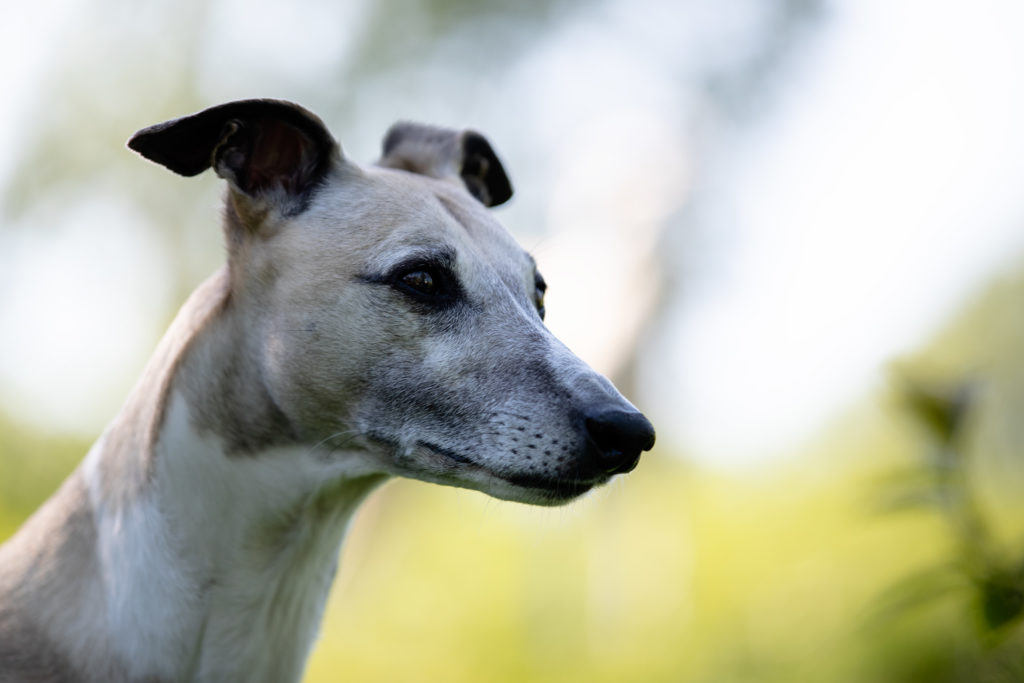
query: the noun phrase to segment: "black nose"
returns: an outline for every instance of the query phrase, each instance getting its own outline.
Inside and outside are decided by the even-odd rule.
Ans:
[[[655,441],[655,433],[652,425],[640,412],[616,410],[598,410],[584,416],[584,424],[588,435],[596,451],[597,465],[601,470],[610,474],[626,473],[635,468],[642,451],[651,450]]]

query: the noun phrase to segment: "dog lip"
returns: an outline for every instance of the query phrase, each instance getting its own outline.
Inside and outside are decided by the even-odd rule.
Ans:
[[[603,483],[603,479],[593,480],[575,480],[555,479],[534,475],[498,475],[500,478],[519,487],[542,493],[546,497],[555,502],[569,500],[583,494],[595,486]],[[451,450],[426,441],[418,440],[417,445],[461,464],[482,467],[479,463],[458,453]]]
[[[421,440],[416,444],[461,464],[475,465],[478,466],[478,463],[449,449]]]
[[[541,491],[550,496],[555,500],[568,500],[583,494],[604,481],[603,479],[591,480],[577,480],[555,479],[534,475],[514,475],[502,477],[507,481],[517,486],[537,491]]]

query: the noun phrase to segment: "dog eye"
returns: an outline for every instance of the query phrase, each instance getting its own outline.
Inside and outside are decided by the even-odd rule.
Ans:
[[[436,294],[438,289],[437,278],[433,276],[430,272],[423,270],[416,270],[406,274],[399,280],[403,285],[414,290],[419,293],[427,295],[432,295]]]
[[[412,258],[395,266],[384,274],[360,276],[364,282],[387,285],[422,307],[422,311],[446,309],[464,299],[464,294],[454,270],[454,257],[445,252],[431,257]]]
[[[390,281],[395,288],[415,300],[435,307],[449,305],[458,299],[461,291],[456,278],[446,266],[426,263],[417,263],[399,269],[395,272]]]

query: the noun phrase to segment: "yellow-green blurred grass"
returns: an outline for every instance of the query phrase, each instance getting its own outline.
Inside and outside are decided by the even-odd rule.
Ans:
[[[88,447],[88,443],[69,437],[55,437],[43,434],[5,419],[0,414],[0,542],[10,536],[27,516],[55,491],[59,484],[83,456]]]
[[[944,632],[933,634],[936,616],[951,623],[958,639],[965,635],[955,621],[963,610],[948,601],[927,612],[928,627],[915,623],[920,614],[886,614],[879,599],[889,585],[918,570],[942,562],[948,550],[938,518],[924,511],[895,514],[879,512],[878,473],[888,471],[895,459],[908,460],[910,444],[890,437],[885,440],[856,439],[867,451],[846,460],[840,451],[826,468],[810,470],[799,461],[758,475],[716,475],[692,469],[664,452],[646,458],[634,474],[566,509],[547,510],[496,502],[477,494],[406,482],[393,482],[366,506],[343,555],[343,568],[328,607],[321,638],[310,664],[306,681],[717,681],[870,680],[900,657],[915,665],[906,648],[935,649]],[[888,642],[903,642],[903,649],[889,653]]]
[[[911,612],[885,609],[889,588],[914,572],[944,563],[952,552],[938,516],[926,510],[895,513],[882,510],[889,473],[918,462],[921,445],[893,418],[878,411],[828,431],[829,437],[803,455],[760,471],[730,474],[698,470],[664,450],[645,457],[637,471],[565,508],[537,508],[495,501],[480,494],[406,481],[391,482],[363,507],[342,553],[342,567],[327,609],[321,636],[309,665],[306,681],[790,681],[945,680],[962,651],[975,647],[969,610],[960,594]],[[85,451],[70,456],[72,445],[7,430],[0,461],[0,538],[6,537]]]
[[[565,508],[543,509],[498,502],[479,494],[406,481],[393,481],[369,499],[353,526],[306,681],[504,681],[859,682],[1020,681],[1024,673],[1023,633],[982,633],[970,583],[950,568],[960,552],[937,510],[919,506],[895,511],[884,504],[927,481],[927,444],[897,400],[870,400],[838,424],[822,428],[823,439],[762,470],[727,473],[698,469],[664,448],[645,457],[635,472]],[[939,384],[978,383],[977,401],[968,420],[965,466],[988,525],[1010,558],[1024,553],[1024,469],[1020,465],[1024,327],[1019,304],[1024,291],[1024,270],[990,289],[926,349],[900,364],[897,375]],[[88,445],[39,435],[0,420],[0,540],[6,537],[54,489]],[[952,589],[936,598],[928,590],[932,583]]]

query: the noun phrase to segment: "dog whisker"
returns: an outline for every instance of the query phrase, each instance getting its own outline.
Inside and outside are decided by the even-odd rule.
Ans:
[[[358,436],[358,432],[354,430],[344,430],[332,434],[326,437],[311,447],[307,453],[311,456],[315,454],[318,448],[336,439],[343,437],[348,437],[345,441],[339,444],[331,444],[327,456],[331,455],[346,444],[351,442],[354,438]]]

